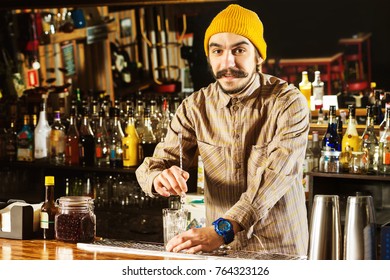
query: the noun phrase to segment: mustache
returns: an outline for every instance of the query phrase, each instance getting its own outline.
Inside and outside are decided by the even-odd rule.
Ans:
[[[230,73],[233,77],[238,78],[244,78],[248,76],[248,73],[247,73],[243,71],[238,69],[229,68],[217,72],[216,74],[216,78],[219,79],[221,78],[228,73]]]

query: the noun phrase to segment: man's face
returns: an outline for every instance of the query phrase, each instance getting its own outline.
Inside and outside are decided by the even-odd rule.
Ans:
[[[245,37],[232,33],[218,33],[210,37],[209,44],[209,63],[211,67],[213,75],[218,82],[225,93],[230,94],[235,94],[241,92],[247,85],[251,79],[254,73],[256,73],[257,65],[262,61],[261,58],[256,55],[256,50],[253,44]]]

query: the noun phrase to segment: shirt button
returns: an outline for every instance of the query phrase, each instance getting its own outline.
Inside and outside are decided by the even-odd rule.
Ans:
[[[241,164],[240,163],[236,163],[235,166],[236,169],[240,169],[241,168]]]
[[[237,103],[238,99],[237,98],[233,98],[232,101],[232,103],[233,105]]]
[[[237,133],[235,136],[236,139],[239,139],[240,137],[239,133],[238,135]]]
[[[238,106],[234,105],[233,108],[234,111],[236,111],[240,108]]]

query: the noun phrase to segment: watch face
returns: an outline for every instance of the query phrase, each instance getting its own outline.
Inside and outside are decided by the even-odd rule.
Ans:
[[[230,230],[231,228],[231,224],[227,221],[223,220],[219,222],[218,225],[219,230],[223,231],[225,232]]]

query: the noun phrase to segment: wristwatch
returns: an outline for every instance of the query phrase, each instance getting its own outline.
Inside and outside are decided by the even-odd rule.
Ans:
[[[219,218],[213,222],[214,228],[217,234],[223,237],[225,245],[231,243],[234,239],[234,235],[233,226],[231,222],[223,218]]]

